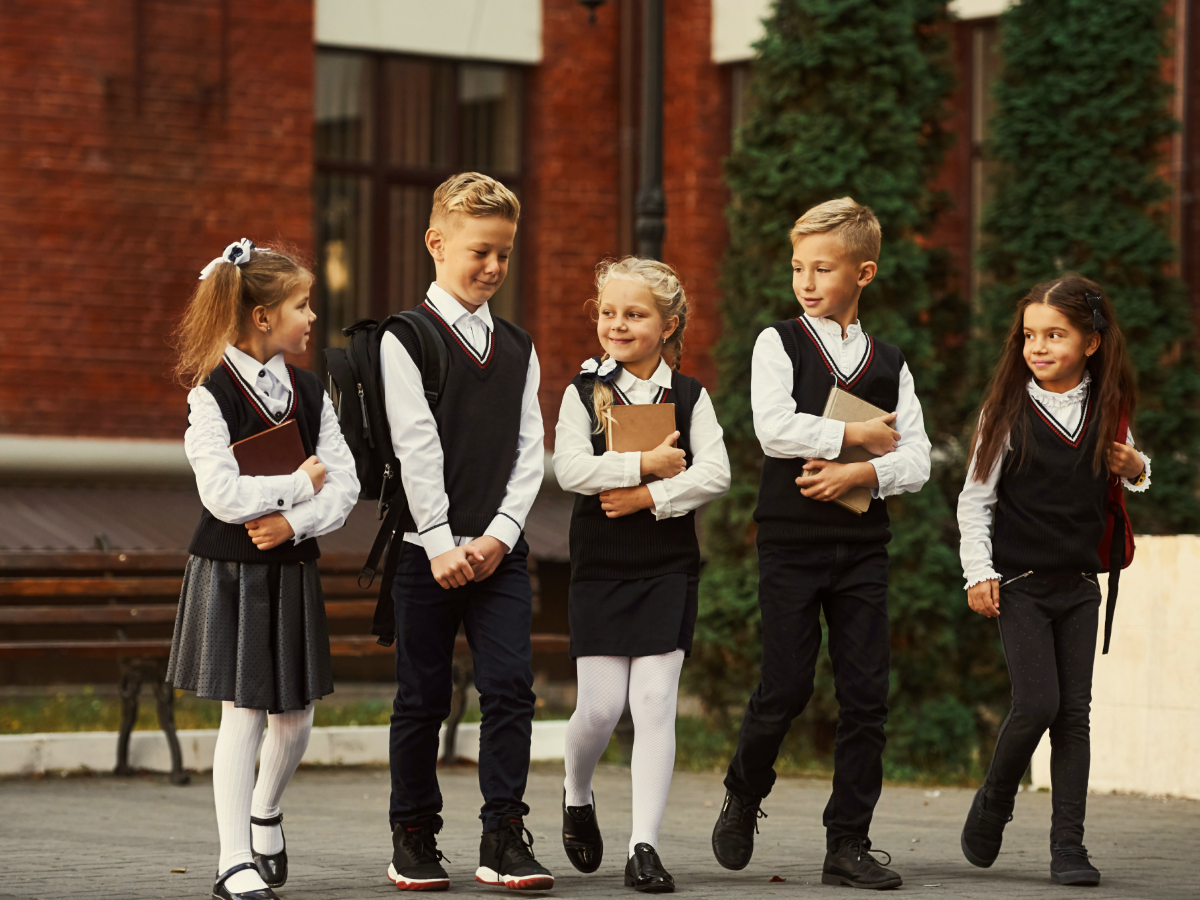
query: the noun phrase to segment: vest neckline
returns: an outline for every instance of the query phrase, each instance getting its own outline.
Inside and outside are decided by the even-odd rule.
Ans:
[[[269,409],[258,397],[254,386],[249,384],[234,365],[223,355],[222,364],[230,375],[234,383],[262,419],[271,427],[276,427],[291,419],[295,412],[297,395],[294,370],[291,365],[286,365],[291,387],[289,392],[288,405],[278,413],[272,413]]]
[[[1080,419],[1073,431],[1066,428],[1054,415],[1047,406],[1028,393],[1027,394],[1030,406],[1047,427],[1065,443],[1073,449],[1078,449],[1089,424],[1092,407],[1093,392],[1089,384],[1083,401]]]
[[[844,373],[839,364],[828,351],[813,325],[806,320],[807,316],[800,316],[795,319],[802,327],[805,333],[815,346],[827,368],[841,386],[848,390],[862,378],[873,361],[874,353],[874,340],[864,332],[861,332],[867,343],[866,349],[855,368],[849,373]]]
[[[495,342],[494,329],[485,328],[486,334],[486,344],[483,352],[477,351],[457,324],[449,322],[427,296],[422,305],[446,330],[471,360],[482,369],[487,369],[494,356]]]

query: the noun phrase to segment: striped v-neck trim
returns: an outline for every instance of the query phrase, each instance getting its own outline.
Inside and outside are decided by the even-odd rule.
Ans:
[[[486,341],[483,353],[476,350],[464,332],[458,328],[457,323],[452,323],[446,318],[428,296],[424,303],[425,308],[430,311],[445,328],[473,361],[482,368],[486,368],[492,359],[495,343],[493,329],[487,328],[485,322]]]
[[[615,400],[621,405],[637,405],[632,403],[626,394],[614,383],[611,387]],[[660,386],[657,392],[649,405],[666,403],[671,390]]]
[[[810,339],[818,350],[829,371],[842,386],[848,389],[858,382],[869,368],[874,356],[874,341],[868,334],[863,334],[867,344],[866,349],[856,367],[849,373],[844,373],[837,362],[827,349],[813,325],[808,320],[808,316],[801,316],[796,319],[801,325]]]
[[[1085,396],[1079,421],[1073,431],[1069,430],[1059,422],[1047,406],[1032,396],[1027,394],[1030,403],[1035,412],[1051,430],[1072,448],[1078,448],[1085,432],[1090,418],[1093,392],[1089,385]]]
[[[295,412],[297,392],[295,382],[295,375],[291,365],[287,366],[290,385],[288,404],[285,409],[277,413],[272,413],[268,407],[258,398],[256,389],[242,376],[237,367],[226,357],[222,358],[222,363],[239,389],[264,421],[273,428],[292,418]]]

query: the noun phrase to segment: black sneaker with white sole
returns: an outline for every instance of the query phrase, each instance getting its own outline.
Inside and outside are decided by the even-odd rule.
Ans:
[[[1098,885],[1101,880],[1101,873],[1090,862],[1087,850],[1083,845],[1063,846],[1052,844],[1051,879],[1056,883],[1067,885],[1078,885],[1091,886]]]
[[[878,890],[896,888],[902,885],[902,879],[897,873],[884,866],[891,864],[891,856],[885,851],[872,851],[868,840],[857,838],[846,838],[840,842],[835,850],[827,852],[823,868],[822,883],[827,885],[848,886],[856,888]],[[880,864],[871,853],[881,853],[888,858],[885,864]]]
[[[446,857],[437,849],[435,832],[428,826],[408,826],[398,823],[393,830],[393,857],[388,869],[388,879],[400,890],[447,890],[449,886],[449,877],[440,862]]]
[[[536,861],[532,852],[533,838],[520,817],[512,816],[506,818],[499,829],[484,832],[481,837],[480,854],[480,864],[476,874],[476,880],[481,883],[516,890],[548,890],[554,886],[554,879],[550,872]]]

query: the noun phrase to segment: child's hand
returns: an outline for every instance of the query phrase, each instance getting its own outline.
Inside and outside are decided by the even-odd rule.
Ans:
[[[653,499],[648,488],[644,485],[630,488],[622,488],[605,491],[600,494],[601,506],[608,518],[615,518],[631,514],[644,509],[652,509],[654,505]]]
[[[683,472],[686,467],[684,450],[675,448],[674,444],[680,433],[676,431],[669,436],[656,449],[641,452],[641,472],[643,476],[652,474],[664,479],[671,478]]]
[[[996,617],[1000,616],[999,605],[999,581],[994,579],[975,584],[967,590],[969,607],[974,611],[987,617]]]
[[[484,535],[472,541],[463,547],[468,561],[474,573],[474,580],[480,581],[487,578],[493,573],[509,550],[507,546],[497,538],[488,535]]]
[[[827,460],[815,459],[807,462],[803,468],[808,474],[795,479],[805,497],[824,502],[837,499],[854,487],[863,486],[878,487],[878,482],[874,467],[869,463],[842,464]]]
[[[844,435],[844,446],[860,446],[876,456],[882,456],[895,450],[902,436],[891,427],[896,419],[896,412],[861,423],[846,423]]]
[[[467,556],[466,547],[457,547],[437,556],[431,560],[431,569],[433,576],[439,585],[447,590],[453,587],[462,587],[469,581],[475,580],[475,573]]]
[[[1107,463],[1110,473],[1134,481],[1143,472],[1145,465],[1141,456],[1128,444],[1113,442],[1106,453]]]
[[[312,483],[314,494],[319,493],[323,486],[326,478],[326,467],[315,455],[310,457],[298,469],[308,475]]]
[[[276,512],[245,523],[247,530],[252,541],[259,550],[266,551],[280,545],[295,534],[291,525],[281,513]]]

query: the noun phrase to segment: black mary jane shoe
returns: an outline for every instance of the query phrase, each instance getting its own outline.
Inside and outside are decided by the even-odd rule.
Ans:
[[[285,839],[285,849],[275,854],[261,854],[252,850],[254,861],[263,880],[272,888],[282,887],[286,883],[288,876],[288,864]],[[282,839],[283,835],[281,823],[283,818],[280,814],[270,818],[251,817],[251,824],[263,827],[279,825]]]
[[[645,842],[635,845],[633,854],[629,859],[625,868],[624,883],[626,887],[633,887],[637,892],[654,893],[673,893],[675,888],[673,877],[666,871],[654,847]]]
[[[232,892],[225,885],[228,878],[240,871],[250,869],[257,869],[256,863],[241,863],[218,875],[214,883],[211,896],[215,900],[280,900],[271,888],[258,889],[244,892]]]
[[[563,807],[563,843],[566,855],[573,866],[579,871],[586,874],[595,872],[601,864],[603,853],[603,842],[596,815],[594,793],[592,797],[592,804],[580,807],[567,807],[564,792]]]

